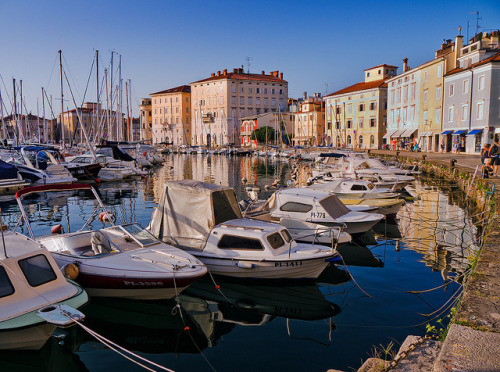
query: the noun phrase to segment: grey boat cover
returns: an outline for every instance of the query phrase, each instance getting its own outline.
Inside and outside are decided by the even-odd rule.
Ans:
[[[159,239],[169,244],[180,247],[187,247],[202,250],[211,231],[216,225],[232,219],[242,218],[240,209],[233,189],[229,187],[191,180],[181,180],[179,181],[168,181],[164,183],[161,197],[149,225],[149,230]]]

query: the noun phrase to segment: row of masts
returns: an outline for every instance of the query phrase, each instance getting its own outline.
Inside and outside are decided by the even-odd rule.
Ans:
[[[42,99],[42,119],[39,115],[37,98],[37,130],[33,130],[33,124],[23,113],[23,108],[27,114],[23,92],[22,79],[16,84],[16,78],[12,78],[13,88],[13,101],[9,98],[11,105],[10,125],[12,130],[8,132],[5,114],[9,111],[6,106],[0,88],[0,100],[1,134],[3,140],[12,140],[17,144],[32,142],[45,143],[58,143],[64,147],[70,146],[76,143],[85,142],[88,147],[93,147],[98,141],[103,139],[115,141],[132,141],[132,129],[131,80],[125,81],[126,121],[124,121],[123,98],[123,83],[121,67],[121,54],[119,58],[117,73],[118,77],[114,76],[114,51],[111,52],[110,68],[105,68],[103,82],[100,81],[99,70],[99,50],[95,54],[96,100],[96,104],[92,106],[91,124],[86,128],[82,115],[83,102],[79,106],[76,101],[67,76],[62,63],[62,51],[58,50],[58,57],[59,61],[60,103],[61,114],[57,116],[57,127],[53,130],[49,130],[49,123],[54,123],[55,117],[52,102],[52,96],[48,97],[45,87],[41,87]],[[73,110],[64,109],[65,95],[65,84],[69,91],[77,118],[77,124],[72,134],[70,118]],[[45,119],[46,101],[52,115],[52,120]],[[104,94],[105,100],[105,109],[101,109],[101,101]],[[80,135],[79,142],[76,136],[78,131]],[[19,93],[20,99],[20,105],[17,101]]]

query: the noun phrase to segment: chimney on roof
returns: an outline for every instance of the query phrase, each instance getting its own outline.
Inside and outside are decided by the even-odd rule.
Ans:
[[[455,38],[454,55],[454,59],[452,63],[452,66],[450,66],[450,70],[457,67],[458,65],[458,59],[460,56],[460,52],[463,46],[463,36],[461,35],[461,28],[459,27],[459,36],[458,34]]]
[[[261,75],[265,75],[265,71],[263,69],[261,72]]]
[[[237,73],[238,69],[234,68],[233,69],[233,73]]]
[[[225,69],[224,68],[223,73],[224,76],[227,75],[227,69]]]
[[[240,68],[239,71],[240,73],[244,73],[244,69],[242,68]]]
[[[403,61],[403,72],[406,72],[408,69],[408,58],[404,58]]]
[[[306,100],[307,98],[307,92],[303,92],[303,99]]]
[[[280,79],[283,80],[283,74],[281,71],[280,75]]]
[[[220,76],[221,75],[221,71],[219,71],[221,70],[217,71],[217,76]]]
[[[211,77],[215,77],[215,73],[211,73]]]

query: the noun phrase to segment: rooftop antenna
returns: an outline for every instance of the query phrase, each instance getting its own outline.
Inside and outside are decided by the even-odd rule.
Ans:
[[[250,73],[250,62],[252,59],[251,57],[247,56],[245,60],[246,60],[247,68],[247,73]]]
[[[483,18],[481,17],[479,17],[479,11],[475,11],[468,14],[475,14],[476,16],[476,28],[474,36],[475,34],[476,36],[480,27],[479,24],[479,20]],[[468,19],[467,26],[467,40],[469,40],[469,21]]]

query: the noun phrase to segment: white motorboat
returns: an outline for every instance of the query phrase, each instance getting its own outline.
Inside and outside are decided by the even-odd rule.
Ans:
[[[396,193],[390,188],[383,188],[375,187],[372,182],[365,180],[357,180],[350,178],[333,178],[326,180],[321,179],[317,180],[311,180],[314,182],[307,188],[328,192],[336,195],[339,197],[368,199],[375,198],[377,199],[382,198],[398,198],[400,195]]]
[[[162,195],[148,227],[157,238],[181,248],[199,258],[208,268],[214,274],[243,278],[262,279],[315,279],[329,263],[325,260],[334,258],[337,254],[335,248],[327,249],[322,246],[296,243],[286,228],[274,223],[241,218],[241,212],[232,188],[189,180],[165,182]]]
[[[92,192],[102,211],[100,217],[108,220],[112,226],[94,230],[83,230],[90,225],[87,223],[78,231],[71,233],[47,235],[35,239],[51,252],[59,266],[76,265],[77,274],[75,280],[83,286],[91,296],[117,297],[135,299],[167,299],[173,297],[206,273],[207,269],[200,261],[183,251],[159,241],[137,223],[122,225],[114,225],[111,216],[106,210],[95,190],[90,185],[82,184],[29,187],[17,192],[16,198],[32,239],[34,236],[21,200],[26,195],[50,191],[75,190],[88,190]],[[99,211],[95,209],[87,222],[92,220]]]
[[[377,223],[385,217],[382,214],[353,211],[343,204],[337,196],[328,193],[306,188],[289,188],[276,191],[260,209],[267,212],[272,220],[279,222],[286,220],[300,221],[321,228],[344,227],[344,231],[350,234],[358,234],[366,232]],[[261,214],[260,218],[262,218],[266,215]]]
[[[77,181],[66,168],[61,164],[48,162],[39,157],[41,146],[26,146],[20,148],[18,155],[10,158],[7,162],[16,166],[19,172],[24,179],[30,181],[32,185],[55,184],[65,184]]]
[[[50,253],[34,241],[18,233],[2,230],[0,248],[0,349],[38,350],[43,346],[57,326],[71,326],[75,320],[81,321],[85,316],[77,309],[88,302],[88,296],[82,288],[65,278]]]

